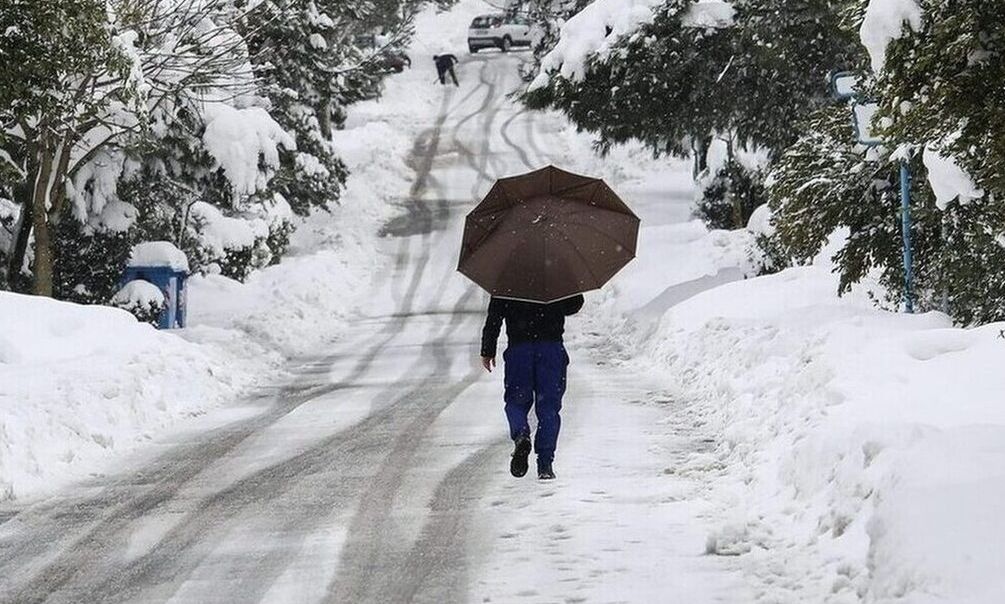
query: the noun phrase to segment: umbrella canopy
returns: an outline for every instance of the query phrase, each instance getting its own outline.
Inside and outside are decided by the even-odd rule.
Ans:
[[[602,180],[579,175],[549,166],[529,173],[498,180],[478,206],[467,216],[458,270],[495,297],[548,303],[601,287],[635,256],[640,220]]]

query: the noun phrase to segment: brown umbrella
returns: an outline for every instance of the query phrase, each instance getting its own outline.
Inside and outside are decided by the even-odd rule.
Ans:
[[[498,297],[548,303],[601,287],[635,256],[640,220],[602,180],[571,173],[551,166],[530,173],[498,180],[478,206],[467,216],[458,270],[491,294]]]

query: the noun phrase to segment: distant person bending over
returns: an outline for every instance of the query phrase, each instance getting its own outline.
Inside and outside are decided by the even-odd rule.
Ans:
[[[575,314],[583,307],[584,299],[581,294],[547,305],[492,297],[481,341],[481,361],[486,370],[491,372],[496,363],[496,348],[502,322],[506,323],[508,346],[504,353],[504,393],[505,411],[515,446],[510,465],[511,475],[521,477],[527,473],[531,444],[528,416],[533,405],[538,421],[534,444],[537,455],[538,477],[542,480],[554,479],[553,461],[561,423],[560,412],[566,387],[566,374],[569,358],[563,343],[565,317]]]
[[[459,62],[455,55],[451,54],[434,55],[433,59],[435,63],[439,80],[442,85],[446,85],[446,76],[448,72],[456,87],[460,86],[454,69],[454,65]]]

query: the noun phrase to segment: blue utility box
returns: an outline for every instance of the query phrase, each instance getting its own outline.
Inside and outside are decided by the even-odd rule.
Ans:
[[[189,275],[189,269],[186,256],[179,249],[169,242],[146,242],[134,246],[129,262],[125,270],[122,281],[123,285],[135,280],[144,280],[156,286],[164,295],[165,307],[157,322],[158,329],[185,328],[186,320],[186,285]]]

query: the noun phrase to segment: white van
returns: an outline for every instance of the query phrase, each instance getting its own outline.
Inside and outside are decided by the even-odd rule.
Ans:
[[[504,52],[508,52],[512,47],[517,46],[529,47],[532,43],[532,23],[527,17],[517,15],[491,14],[478,16],[472,21],[468,35],[468,45],[470,53],[474,53],[483,48],[498,48]]]

